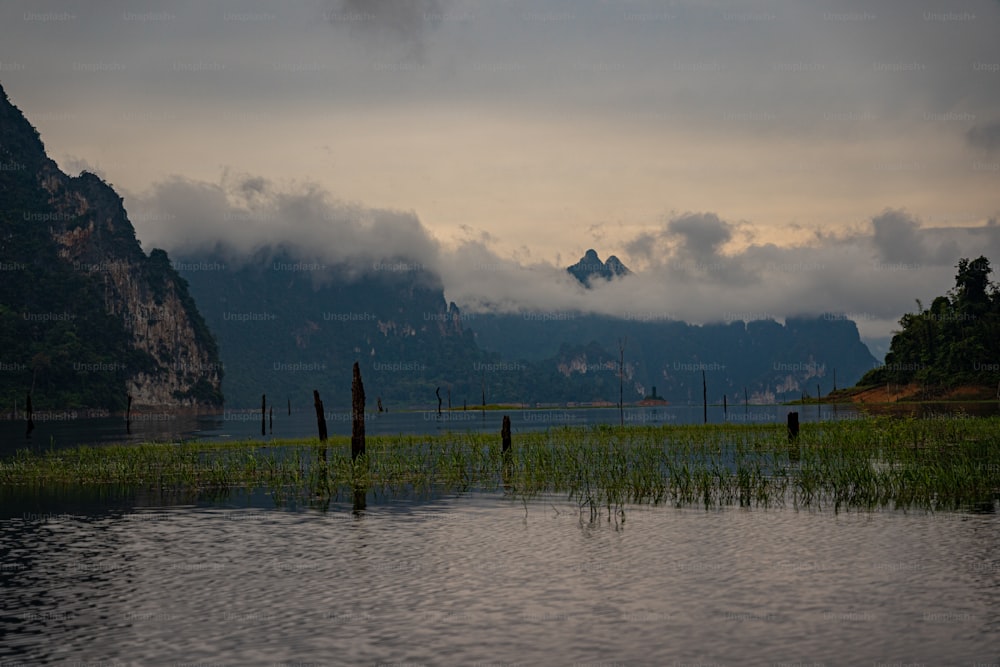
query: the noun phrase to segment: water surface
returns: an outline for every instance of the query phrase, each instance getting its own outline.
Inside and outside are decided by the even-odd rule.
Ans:
[[[40,498],[26,494],[21,502],[7,500],[0,515],[0,577],[3,583],[2,643],[6,662],[115,662],[141,664],[207,663],[262,665],[281,663],[348,664],[660,665],[891,664],[963,665],[997,662],[1000,639],[1000,519],[995,505],[983,513],[838,513],[819,511],[628,507],[624,522],[603,516],[596,522],[559,496],[523,503],[495,494],[471,494],[396,501],[370,498],[366,510],[353,513],[349,498],[325,511],[275,508],[266,495],[151,507],[144,499]]]
[[[25,437],[24,421],[0,421],[0,457],[12,455],[19,448],[38,450],[85,444],[158,441],[293,438],[317,438],[315,411],[283,412],[277,409],[266,421],[262,435],[260,410],[240,410],[211,415],[198,415],[167,412],[139,412],[134,416],[129,433],[121,417],[84,418],[77,412],[40,413],[35,417],[36,427],[30,438]],[[514,433],[560,426],[586,426],[598,424],[619,424],[623,416],[617,408],[555,409],[530,409],[513,408],[506,410],[444,412],[439,416],[435,410],[419,411],[369,412],[366,416],[366,432],[371,435],[430,434],[448,431],[490,431],[499,433],[503,415],[510,415]],[[852,406],[838,405],[805,406],[751,405],[725,410],[719,406],[709,406],[708,414],[709,423],[785,423],[788,411],[799,411],[800,421],[859,418],[865,416]],[[702,424],[703,410],[699,404],[660,407],[626,407],[623,412],[625,424]],[[328,410],[325,415],[329,434],[349,435],[351,428],[350,410]]]

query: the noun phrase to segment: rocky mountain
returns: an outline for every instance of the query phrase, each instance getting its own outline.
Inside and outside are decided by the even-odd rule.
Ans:
[[[98,176],[84,172],[75,178],[63,173],[47,155],[37,132],[0,87],[0,266],[3,270],[0,291],[0,362],[6,372],[0,373],[0,392],[5,412],[22,402],[30,390],[36,410],[87,407],[115,410],[123,408],[131,394],[135,405],[170,408],[220,405],[222,369],[214,339],[198,311],[184,281],[175,272],[165,251],[156,249],[145,255],[125,211],[122,198]]]
[[[487,402],[564,403],[617,402],[619,387],[619,342],[625,342],[624,397],[630,403],[651,395],[654,385],[659,395],[674,403],[701,400],[701,371],[706,371],[710,401],[743,402],[744,388],[754,402],[783,401],[833,389],[835,371],[838,386],[849,386],[876,363],[851,322],[838,317],[789,318],[783,324],[771,320],[694,325],[676,321],[626,319],[579,313],[466,314],[446,301],[438,276],[404,260],[380,262],[361,268],[327,264],[314,248],[266,247],[246,257],[220,247],[181,258],[174,265],[186,279],[219,343],[226,370],[227,408],[257,408],[264,393],[279,407],[289,399],[298,410],[311,405],[312,389],[319,389],[327,405],[348,405],[352,362],[359,361],[372,408],[378,396],[389,409],[414,406],[435,407],[439,388],[444,407],[478,406],[485,392]]]
[[[589,248],[583,257],[575,264],[568,267],[567,272],[571,274],[584,286],[590,288],[593,280],[598,279],[609,280],[631,274],[630,270],[615,256],[611,255],[606,262],[602,262],[595,250]]]
[[[854,323],[837,316],[787,318],[784,324],[772,320],[738,321],[693,325],[681,321],[629,319],[579,313],[561,313],[559,317],[528,317],[523,314],[479,315],[471,322],[478,346],[486,353],[546,371],[552,388],[556,374],[564,377],[556,394],[563,396],[582,385],[602,388],[586,399],[566,397],[561,400],[588,400],[598,397],[617,401],[619,344],[624,344],[626,401],[635,401],[649,395],[654,385],[659,396],[676,403],[701,400],[702,374],[705,370],[709,401],[722,402],[723,396],[743,402],[745,390],[753,402],[777,402],[799,398],[804,392],[815,397],[818,383],[824,395],[834,388],[834,372],[838,388],[852,385],[877,363],[861,339]]]
[[[185,276],[202,312],[219,341],[226,372],[225,389],[227,408],[259,407],[262,393],[280,407],[291,401],[296,409],[312,406],[312,389],[318,389],[327,406],[349,405],[352,363],[359,361],[370,409],[376,409],[379,396],[386,408],[435,404],[438,387],[445,407],[450,391],[453,406],[481,402],[480,364],[484,358],[463,322],[463,315],[455,305],[446,302],[438,277],[405,260],[378,262],[362,268],[329,264],[320,257],[306,257],[301,249],[267,246],[248,256],[239,256],[221,245],[209,251],[189,255],[175,261],[175,267]]]

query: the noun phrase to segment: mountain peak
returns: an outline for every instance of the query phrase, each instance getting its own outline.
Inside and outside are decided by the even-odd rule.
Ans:
[[[588,249],[583,257],[575,264],[567,268],[567,272],[574,276],[581,284],[588,288],[592,287],[591,280],[596,277],[607,280],[631,274],[630,270],[614,255],[609,256],[607,262],[602,262],[595,249]]]

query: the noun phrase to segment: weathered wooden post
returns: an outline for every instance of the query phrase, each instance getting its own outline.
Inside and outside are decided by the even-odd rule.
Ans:
[[[748,413],[748,392],[746,387],[744,387],[745,405],[745,412]]]
[[[384,411],[383,404],[380,396],[378,396],[377,399],[377,409],[379,413],[385,412]]]
[[[797,411],[788,412],[787,419],[787,423],[788,439],[790,443],[797,439],[799,432],[799,416]]]
[[[320,442],[323,443],[327,441],[327,427],[325,417],[323,404],[320,398],[318,390],[314,390],[314,406],[315,408]]]
[[[511,448],[511,425],[509,415],[503,415],[501,434],[502,444],[502,454],[505,456],[509,456]]]
[[[352,460],[365,453],[365,395],[358,362],[355,362],[353,368],[352,391],[352,431],[351,448]]]
[[[619,350],[620,354],[619,367],[619,399],[620,425],[624,427],[623,396],[624,362],[624,350],[627,338],[625,340],[619,339]]]
[[[440,418],[442,411],[441,407],[442,405],[442,400],[440,394],[440,387],[436,387],[436,395],[438,403],[437,413]]]
[[[30,438],[31,434],[34,429],[33,415],[33,411],[30,392],[28,391],[26,401],[26,437]]]
[[[266,435],[266,394],[262,394],[261,417],[261,434],[262,436]]]
[[[705,372],[706,371],[702,370],[703,390],[703,423],[707,424],[707,386],[706,381]]]
[[[723,398],[724,418],[727,418],[728,413],[727,400],[727,396],[728,395],[724,394]]]

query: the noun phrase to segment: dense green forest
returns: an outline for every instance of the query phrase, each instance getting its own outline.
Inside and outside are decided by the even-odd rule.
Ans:
[[[927,308],[917,299],[918,312],[905,314],[900,320],[901,330],[895,333],[884,365],[870,371],[859,382],[860,386],[894,383],[903,384],[914,382],[930,387],[953,387],[962,385],[997,386],[1000,381],[1000,288],[989,279],[992,271],[988,258],[981,256],[975,260],[961,259],[956,267],[955,286],[946,295],[936,297]]]

